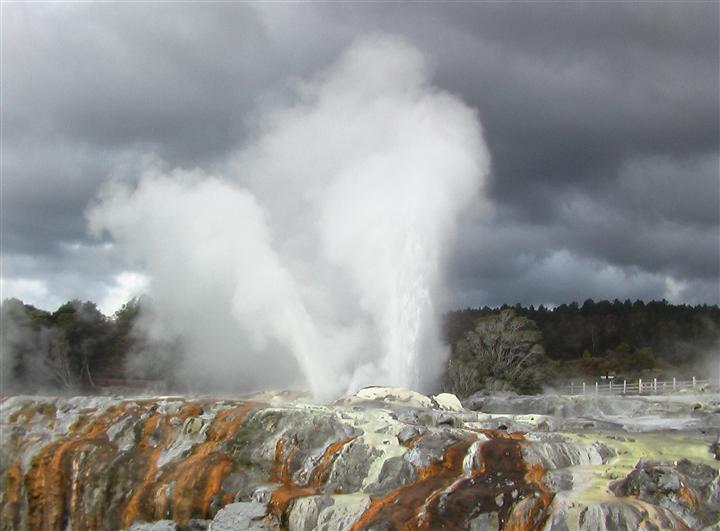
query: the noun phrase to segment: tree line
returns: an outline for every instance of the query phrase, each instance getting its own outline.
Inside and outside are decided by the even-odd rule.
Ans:
[[[563,304],[553,308],[516,305],[497,308],[488,307],[455,311],[446,313],[444,331],[446,341],[450,344],[455,344],[478,318],[508,309],[535,322],[543,336],[543,343],[546,353],[552,360],[574,360],[586,356],[602,356],[623,343],[633,349],[645,347],[651,348],[655,356],[673,363],[693,362],[701,352],[714,347],[720,330],[720,308],[716,305],[672,305],[665,300],[646,303],[642,301],[595,301],[589,299],[582,303]]]
[[[542,355],[534,356],[535,370],[526,372],[522,379],[505,378],[512,388],[526,391],[539,389],[540,382],[550,382],[571,377],[587,377],[596,378],[606,375],[633,377],[652,371],[669,373],[700,364],[710,355],[716,355],[720,345],[720,308],[716,305],[673,305],[664,300],[645,303],[641,301],[595,301],[589,299],[582,303],[563,304],[553,308],[516,305],[497,308],[487,307],[454,311],[445,315],[443,330],[446,342],[453,346],[451,360],[458,362],[469,359],[466,346],[469,335],[476,333],[478,326],[489,319],[497,321],[505,313],[509,312],[535,333],[536,351],[542,350]]]
[[[644,371],[693,365],[719,346],[720,310],[717,305],[673,305],[665,301],[594,301],[589,299],[583,303],[564,304],[553,308],[516,305],[493,308],[487,307],[452,311],[444,316],[443,335],[452,352],[445,377],[445,387],[462,396],[484,388],[534,392],[555,377],[571,375],[638,374]],[[93,302],[70,300],[52,313],[15,299],[7,299],[0,308],[0,393],[45,391],[94,392],[102,379],[126,379],[129,354],[147,346],[135,328],[144,304],[143,299],[132,299],[111,317],[104,316]],[[157,371],[148,378],[166,377],[166,371]]]

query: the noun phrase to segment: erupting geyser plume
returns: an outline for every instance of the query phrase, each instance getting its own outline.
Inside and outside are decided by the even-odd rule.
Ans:
[[[443,256],[459,212],[477,199],[489,161],[475,112],[453,96],[432,86],[429,69],[420,52],[401,41],[379,35],[356,42],[332,67],[297,87],[292,103],[277,104],[263,112],[250,140],[229,159],[218,177],[197,170],[164,172],[150,167],[135,187],[109,186],[88,215],[94,232],[108,231],[148,273],[154,310],[143,323],[150,342],[176,338],[177,379],[202,387],[241,388],[309,384],[315,396],[328,397],[369,384],[427,388],[440,376],[445,354],[437,338],[437,320],[432,301],[441,288]]]

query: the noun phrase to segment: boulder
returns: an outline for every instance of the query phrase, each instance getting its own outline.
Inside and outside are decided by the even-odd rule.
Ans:
[[[330,496],[318,495],[316,496],[308,496],[296,499],[289,508],[288,527],[288,531],[302,531],[316,528],[319,515],[325,508],[333,505],[333,500]]]
[[[418,477],[416,468],[403,456],[395,456],[384,461],[377,481],[368,486],[364,491],[374,497],[381,497],[387,494],[391,491],[403,485],[409,484],[415,481]]]
[[[262,520],[267,512],[266,506],[256,502],[238,502],[227,505],[216,514],[208,528],[209,531],[236,531],[240,530],[259,531],[267,529]]]
[[[625,478],[611,483],[608,488],[617,496],[632,496],[646,502],[669,510],[683,520],[688,527],[695,528],[711,525],[720,519],[720,500],[718,496],[719,479],[717,470],[707,465],[689,462],[686,458],[675,463],[659,462],[643,459],[636,466]]]
[[[432,399],[435,403],[439,409],[458,412],[464,409],[460,401],[455,394],[448,393],[442,393],[433,396]]]
[[[356,440],[348,445],[345,451],[338,456],[329,477],[328,482],[337,488],[340,492],[357,492],[361,490],[365,479],[367,476],[372,462],[381,454],[379,450],[368,445],[360,441]]]
[[[320,513],[316,529],[319,531],[333,531],[350,529],[369,507],[371,503],[370,498],[366,496],[357,494],[341,495],[333,497],[333,505],[326,508]]]

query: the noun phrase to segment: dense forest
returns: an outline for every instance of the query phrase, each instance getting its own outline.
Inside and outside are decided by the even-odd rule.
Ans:
[[[465,309],[448,313],[444,321],[444,335],[447,343],[455,345],[474,327],[477,320],[506,310],[534,322],[541,335],[540,343],[544,348],[544,355],[552,368],[550,377],[597,377],[604,374],[613,374],[631,377],[653,370],[660,375],[697,370],[712,356],[717,357],[720,344],[720,308],[716,305],[673,305],[664,300],[645,303],[641,301],[595,301],[588,299],[581,305],[577,303],[563,304],[554,308],[515,305],[496,308]]]
[[[588,300],[581,304],[564,304],[554,308],[513,306],[459,310],[445,314],[443,335],[453,352],[447,371],[466,380],[462,386],[468,393],[484,386],[482,378],[508,380],[511,388],[527,391],[537,390],[537,382],[577,376],[596,377],[607,372],[630,377],[649,371],[672,373],[683,369],[692,370],[717,353],[720,327],[720,307],[673,305],[665,301],[643,302],[597,301]],[[0,356],[1,392],[33,392],[52,389],[93,392],[111,380],[128,380],[127,361],[130,353],[146,347],[136,325],[143,310],[143,299],[130,301],[111,317],[104,316],[93,302],[69,301],[51,313],[14,299],[7,299],[0,308],[1,344]],[[510,356],[518,356],[543,366],[542,372],[530,367],[517,377],[519,364],[507,363]],[[163,371],[141,376],[156,380]],[[508,367],[502,372],[492,370],[491,365]],[[524,358],[523,348],[534,353],[531,358]],[[475,372],[466,370],[470,362]]]

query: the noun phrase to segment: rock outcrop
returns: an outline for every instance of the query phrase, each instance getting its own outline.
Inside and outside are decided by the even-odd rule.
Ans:
[[[264,394],[245,400],[171,397],[138,399],[97,398],[7,397],[0,402],[0,437],[1,519],[3,529],[95,530],[100,529],[169,530],[290,529],[354,530],[369,529],[636,529],[645,521],[666,529],[712,525],[718,518],[718,468],[682,460],[676,464],[642,463],[625,467],[635,445],[650,443],[621,437],[554,431],[555,417],[543,415],[494,415],[464,409],[452,394],[429,397],[403,389],[369,388],[329,405],[312,404],[291,393]],[[697,442],[711,463],[716,463],[706,441]]]
[[[611,483],[609,488],[617,496],[633,496],[648,503],[667,509],[679,517],[689,528],[700,528],[714,524],[720,524],[720,480],[717,469],[707,465],[693,463],[686,459],[673,463],[641,460],[631,472],[624,479]]]

